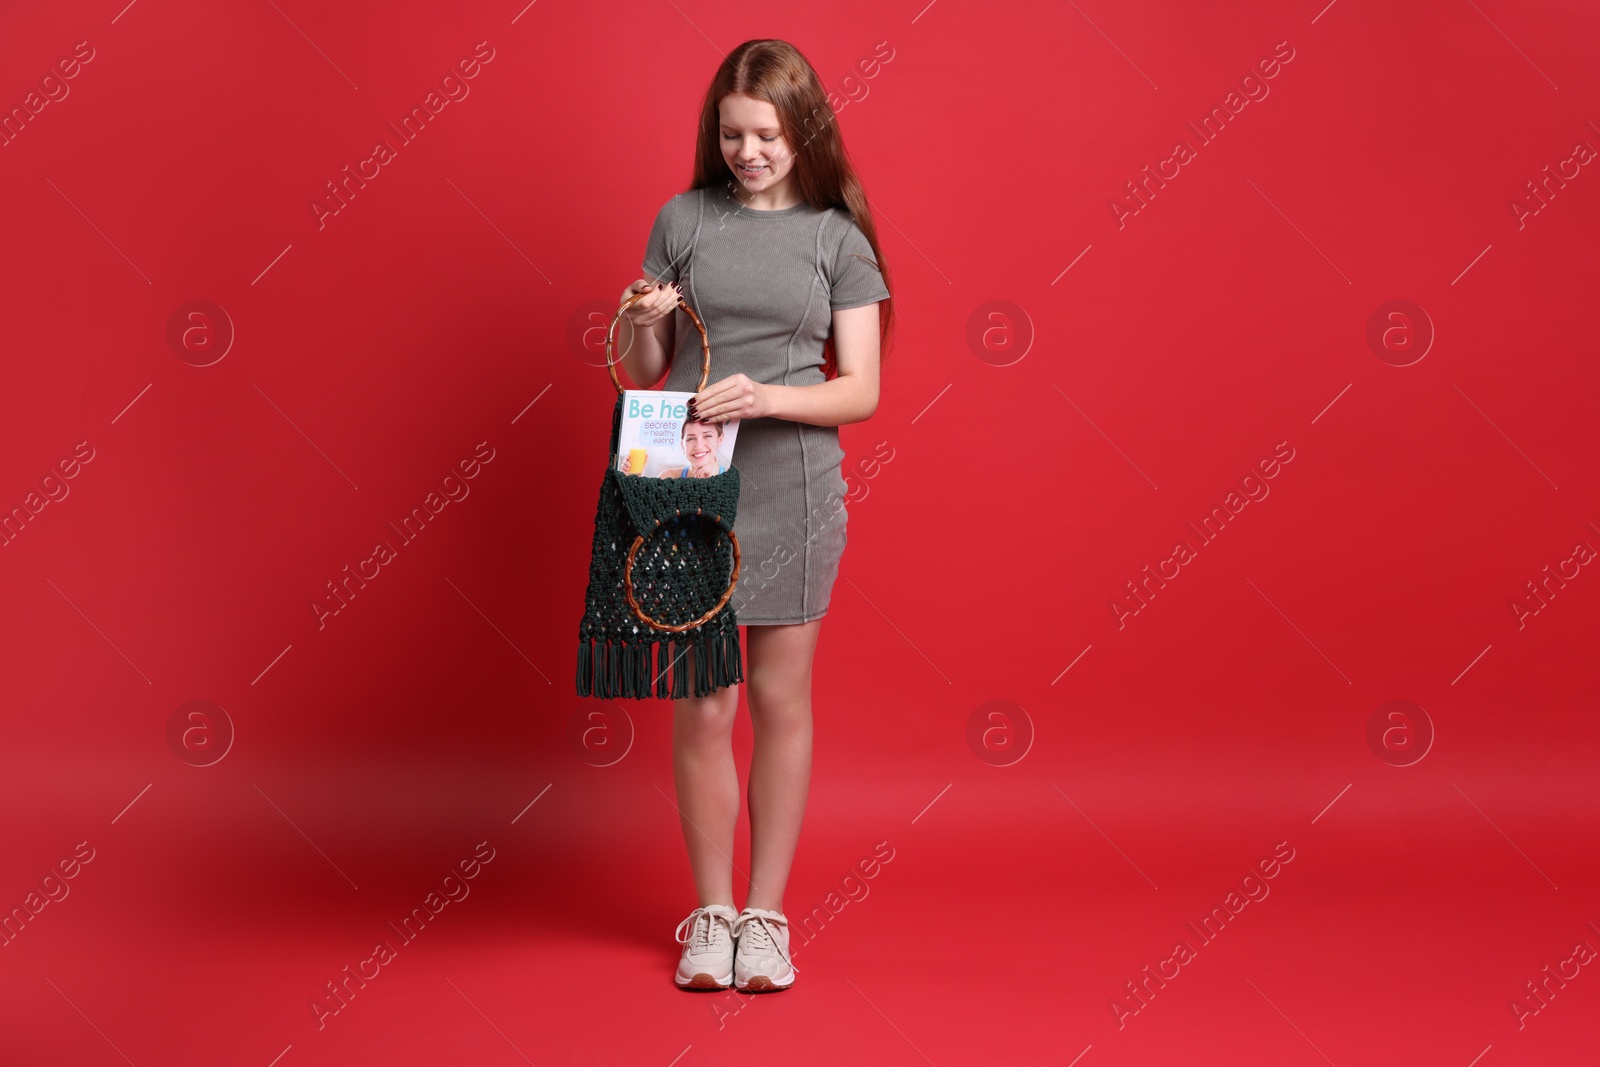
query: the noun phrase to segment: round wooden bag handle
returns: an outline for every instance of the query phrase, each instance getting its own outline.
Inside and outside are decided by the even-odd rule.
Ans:
[[[633,586],[632,571],[636,555],[646,539],[644,534],[637,535],[629,550],[624,575],[624,588],[629,607],[639,619],[657,630],[680,633],[695,628],[706,622],[723,609],[737,586],[741,560],[739,542],[731,527],[717,514],[713,519],[729,539],[733,548],[733,567],[729,585],[715,605],[698,618],[690,622],[679,624],[669,624],[658,621],[647,614],[638,603]],[[651,532],[662,525],[663,520],[657,519]],[[694,514],[703,514],[703,509],[696,508]],[[674,515],[683,515],[680,509]]]
[[[613,355],[616,329],[625,311],[648,293],[640,292],[633,295],[623,302],[614,316],[609,328],[606,343],[606,357],[608,372],[620,396],[625,391],[616,372],[616,361]],[[701,334],[702,346],[702,366],[699,384],[694,391],[698,392],[704,389],[709,378],[710,355],[709,340],[706,329],[697,313],[679,296],[675,307],[680,308],[687,313]]]

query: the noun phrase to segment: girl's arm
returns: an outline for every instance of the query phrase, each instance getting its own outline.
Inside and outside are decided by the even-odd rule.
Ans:
[[[823,426],[833,426],[865,421],[875,413],[879,397],[879,370],[880,344],[878,303],[840,310],[832,312],[832,329],[838,376],[823,383],[807,386],[764,385],[753,382],[759,414]],[[714,387],[708,387],[707,396],[713,392]]]
[[[641,388],[649,388],[663,378],[670,364],[675,340],[676,310],[664,315],[645,329],[636,329],[632,319],[625,313],[618,325],[614,354],[619,369],[629,381]],[[636,289],[636,284],[624,293],[624,299]]]

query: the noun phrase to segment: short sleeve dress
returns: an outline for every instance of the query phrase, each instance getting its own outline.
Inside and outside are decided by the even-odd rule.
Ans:
[[[716,185],[677,194],[660,209],[648,240],[642,271],[647,279],[681,283],[684,298],[704,323],[712,354],[708,384],[739,372],[763,384],[803,386],[825,382],[823,348],[832,328],[832,312],[890,298],[871,246],[847,209],[817,209],[804,202],[778,211],[744,207],[726,186]],[[742,546],[739,587],[730,602],[742,625],[804,623],[825,616],[847,539],[843,455],[837,428],[764,416],[740,421],[731,462],[740,471],[741,493],[734,529]],[[702,363],[699,332],[682,308],[675,316],[675,349],[663,389],[695,392]]]

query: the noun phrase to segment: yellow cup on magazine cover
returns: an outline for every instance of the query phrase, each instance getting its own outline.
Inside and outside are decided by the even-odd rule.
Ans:
[[[627,473],[642,475],[645,468],[647,456],[647,448],[631,448],[629,454]]]

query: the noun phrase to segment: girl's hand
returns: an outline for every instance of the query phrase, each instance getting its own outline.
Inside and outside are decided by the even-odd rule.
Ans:
[[[752,380],[742,372],[713,382],[691,399],[690,404],[701,420],[714,422],[761,417],[771,414],[770,386]]]
[[[675,310],[679,302],[681,290],[677,283],[667,284],[654,282],[641,278],[632,283],[622,294],[621,301],[625,302],[634,294],[642,292],[647,294],[632,305],[623,313],[635,327],[648,327]]]

